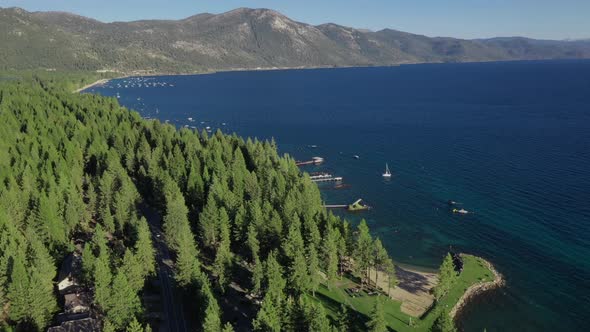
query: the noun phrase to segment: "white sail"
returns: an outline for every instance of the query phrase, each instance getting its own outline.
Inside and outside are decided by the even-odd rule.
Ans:
[[[385,173],[384,172],[383,177],[391,177],[391,173],[388,167],[388,165],[386,162],[386,166]]]

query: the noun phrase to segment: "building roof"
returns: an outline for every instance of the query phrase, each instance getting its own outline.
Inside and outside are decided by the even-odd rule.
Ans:
[[[64,322],[59,326],[54,327],[50,327],[46,332],[99,332],[98,325],[95,319],[89,318],[80,319]]]
[[[85,292],[79,292],[77,293],[66,294],[64,297],[64,311],[67,313],[77,313],[89,311],[91,302],[91,298],[89,294]]]
[[[68,292],[79,285],[78,281],[82,268],[82,260],[80,255],[74,252],[66,256],[63,261],[58,274],[58,288],[59,292],[63,294]]]

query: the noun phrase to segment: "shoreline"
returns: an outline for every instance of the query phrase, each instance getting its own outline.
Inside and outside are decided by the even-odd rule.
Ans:
[[[477,283],[472,285],[465,291],[461,297],[453,307],[449,313],[450,317],[454,320],[469,303],[470,302],[477,297],[488,291],[500,288],[505,286],[506,282],[502,274],[498,272],[492,264],[488,260],[478,257],[480,259],[484,262],[487,268],[492,272],[494,276],[494,280],[490,281],[482,282]],[[462,256],[465,254],[461,254]]]
[[[438,283],[438,274],[436,268],[405,263],[396,263],[396,271],[406,275],[406,277],[398,277],[402,284],[392,288],[389,297],[401,303],[400,309],[403,313],[418,319],[423,315],[428,312],[435,300],[431,293],[432,288]],[[454,305],[448,314],[454,321],[464,308],[475,298],[490,290],[502,287],[505,283],[504,278],[489,261],[477,256],[473,256],[481,260],[493,275],[493,280],[477,282],[468,287]],[[76,90],[78,93],[95,86],[107,83],[112,80],[133,77],[143,77],[180,76],[205,75],[228,72],[247,71],[302,70],[353,68],[370,68],[374,66],[350,67],[293,67],[281,68],[277,67],[263,68],[236,68],[223,71],[211,71],[195,73],[175,74],[168,73],[152,74],[133,73],[108,79],[102,79]],[[380,284],[387,279],[380,271],[372,270],[375,275],[379,274],[379,285],[374,285],[387,293],[388,287]],[[417,279],[421,285],[416,288]],[[407,285],[402,285],[405,278]],[[461,252],[461,256],[467,255]]]
[[[209,75],[221,73],[246,72],[293,70],[333,69],[360,68],[397,67],[403,65],[421,64],[417,63],[410,62],[406,63],[386,65],[361,65],[339,66],[332,66],[328,65],[324,66],[307,66],[285,67],[271,67],[241,68],[213,69],[204,71],[196,72],[172,73],[174,72],[155,72],[151,73],[146,71],[140,71],[128,73],[113,71],[109,72],[121,74],[122,75],[106,79],[102,79],[73,91],[74,93],[78,93],[90,88],[101,84],[105,84],[112,80],[136,77],[152,77],[175,76],[190,76]]]
[[[252,68],[244,67],[217,69],[210,69],[202,71],[190,72],[150,72],[147,70],[128,73],[121,72],[114,70],[105,70],[108,72],[121,74],[121,76],[114,77],[107,79],[102,79],[96,82],[87,85],[74,91],[75,94],[100,84],[105,84],[114,79],[121,79],[133,77],[151,77],[174,76],[188,76],[207,75],[220,73],[243,72],[271,71],[290,70],[303,70],[326,69],[366,68],[390,68],[408,65],[420,65],[453,64],[463,64],[505,62],[519,62],[542,61],[549,61],[547,60],[491,60],[475,61],[453,62],[436,61],[434,62],[407,62],[392,64],[381,64],[383,65],[373,64],[345,65],[339,66],[330,65],[316,66],[292,66],[278,67],[274,66],[270,67],[258,67]]]
[[[72,92],[75,93],[79,93],[87,89],[91,88],[95,86],[104,84],[108,83],[111,79],[101,79],[94,82],[80,88]]]

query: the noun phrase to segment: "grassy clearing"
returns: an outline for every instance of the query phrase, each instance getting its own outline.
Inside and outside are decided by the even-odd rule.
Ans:
[[[442,308],[449,310],[454,306],[469,287],[477,283],[484,282],[489,282],[493,280],[494,276],[492,272],[480,258],[469,255],[464,255],[464,268],[458,279],[447,295],[440,300],[422,319],[412,318],[401,311],[401,302],[390,299],[384,295],[380,295],[384,300],[384,306],[386,314],[386,319],[390,328],[396,331],[428,331],[434,322],[437,312]],[[358,319],[354,320],[358,328],[363,330],[364,322],[368,320],[368,316],[372,309],[376,296],[370,296],[365,293],[352,297],[345,292],[345,289],[359,286],[359,285],[347,277],[330,283],[329,289],[326,284],[322,284],[315,296],[315,300],[322,302],[332,318],[336,317],[342,303],[346,304],[355,311]],[[410,318],[412,322],[412,326],[410,326]]]

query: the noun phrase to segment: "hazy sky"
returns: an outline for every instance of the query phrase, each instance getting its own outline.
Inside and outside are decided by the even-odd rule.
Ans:
[[[522,36],[551,39],[582,38],[590,38],[590,0],[249,0],[65,0],[0,0],[0,7],[18,6],[31,11],[42,10],[68,11],[95,18],[104,22],[133,20],[149,18],[174,19],[183,18],[201,12],[219,13],[239,7],[268,8],[277,10],[298,21],[315,24],[333,22],[348,26],[378,30],[386,27],[431,36],[448,36],[464,38],[492,37],[497,36]]]

